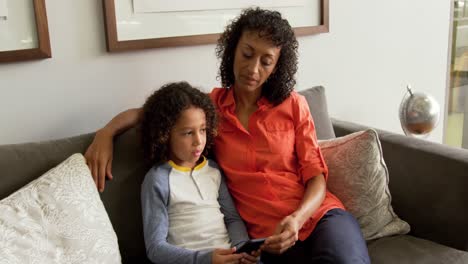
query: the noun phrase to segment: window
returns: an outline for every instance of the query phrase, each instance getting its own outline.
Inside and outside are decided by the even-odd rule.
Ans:
[[[446,144],[457,147],[468,148],[468,0],[454,0],[452,32],[451,67],[450,78],[447,126],[444,141]]]

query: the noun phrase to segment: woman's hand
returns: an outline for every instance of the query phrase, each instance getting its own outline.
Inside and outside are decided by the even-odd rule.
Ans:
[[[215,249],[212,254],[212,264],[235,264],[240,263],[241,259],[243,258],[243,254],[234,254],[235,250],[236,252],[235,246],[234,248],[226,249]]]
[[[255,264],[260,260],[261,250],[256,250],[258,251],[252,251],[250,254],[246,253],[242,253],[243,258],[241,259],[240,263]]]
[[[86,161],[91,171],[94,180],[100,192],[104,191],[106,175],[109,180],[113,178],[111,170],[112,169],[113,149],[113,137],[138,124],[142,115],[142,108],[133,108],[120,113],[116,116],[103,128],[97,131],[94,139],[92,143],[88,148],[85,154]]]
[[[276,227],[275,234],[271,236],[266,239],[264,244],[261,246],[261,250],[263,250],[273,254],[282,254],[291,247],[295,245],[295,244],[298,239],[298,235],[300,227],[299,221],[295,216],[289,215],[282,220]]]
[[[113,146],[113,134],[109,132],[104,128],[97,131],[93,141],[86,151],[85,156],[87,164],[90,169],[95,183],[99,191],[102,192],[104,191],[106,177],[111,180],[113,178],[111,168],[112,170]]]

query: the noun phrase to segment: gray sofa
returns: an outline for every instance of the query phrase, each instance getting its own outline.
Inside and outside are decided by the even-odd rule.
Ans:
[[[393,208],[400,217],[411,225],[411,234],[383,238],[368,242],[369,252],[373,263],[468,263],[468,209],[468,168],[468,151],[449,147],[383,131],[378,131],[383,148],[384,155],[390,174],[390,186]],[[147,263],[143,239],[140,206],[140,185],[148,168],[142,161],[142,154],[140,150],[136,130],[132,129],[118,137],[115,142],[115,154],[113,164],[114,180],[107,182],[105,191],[101,196],[119,240],[120,249],[124,263]],[[0,199],[4,198],[62,161],[72,154],[78,152],[84,153],[93,138],[93,133],[52,141],[0,146]],[[344,121],[332,120],[328,117],[325,95],[323,87],[315,87],[301,92],[308,100],[315,122],[319,139],[325,139],[343,135],[364,129],[367,127]]]

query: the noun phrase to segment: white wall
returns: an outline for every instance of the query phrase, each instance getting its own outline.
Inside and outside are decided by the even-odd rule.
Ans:
[[[0,64],[0,144],[6,144],[59,138],[93,131],[102,126],[113,116],[124,109],[139,106],[150,92],[166,82],[184,79],[207,91],[218,84],[216,77],[218,64],[214,54],[214,45],[159,49],[113,54],[106,53],[101,0],[46,0],[53,59],[39,61],[5,64]],[[450,6],[449,1],[398,0],[390,1],[360,0],[330,0],[331,33],[300,38],[300,61],[298,77],[298,90],[319,84],[326,86],[331,115],[338,118],[349,120],[401,133],[398,118],[398,107],[405,90],[406,83],[411,83],[414,89],[430,93],[439,101],[444,110]],[[429,139],[442,142],[443,119]]]
[[[322,84],[326,87],[330,113],[333,117],[352,121],[403,134],[398,117],[398,109],[402,98],[406,90],[406,84],[410,83],[415,90],[432,94],[441,105],[441,119],[438,126],[428,138],[433,141],[442,142],[445,104],[447,61],[449,43],[450,11],[450,1],[397,0],[391,1],[360,0],[356,1],[331,0],[331,33],[301,40],[301,63],[299,73],[300,87]]]

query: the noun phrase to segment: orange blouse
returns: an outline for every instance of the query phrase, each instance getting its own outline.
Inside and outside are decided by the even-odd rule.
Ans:
[[[313,121],[306,101],[304,97],[295,92],[279,105],[273,106],[267,99],[261,98],[257,103],[259,109],[250,116],[248,127],[248,131],[242,126],[235,114],[235,102],[232,89],[215,88],[210,95],[218,111],[220,119],[218,134],[215,140],[215,153],[218,163],[226,175],[228,187],[237,208],[242,218],[246,223],[249,235],[254,238],[267,237],[273,234],[278,223],[285,217],[293,213],[299,206],[305,192],[305,184],[309,179],[322,173],[328,179],[328,170],[318,145]],[[303,240],[307,238],[325,213],[334,208],[344,208],[343,204],[332,194],[327,190],[325,200],[319,208],[303,226],[299,233],[299,239]]]

